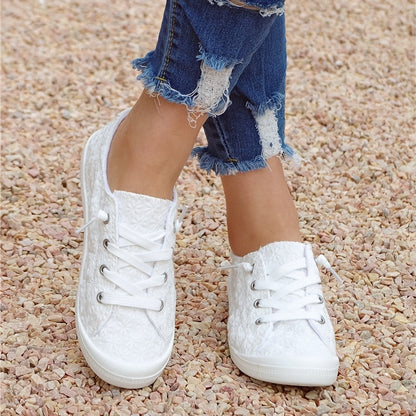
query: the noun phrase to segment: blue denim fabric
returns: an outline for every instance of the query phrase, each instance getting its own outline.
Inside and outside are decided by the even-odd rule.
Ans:
[[[204,126],[209,146],[194,149],[193,154],[199,157],[201,168],[223,175],[265,167],[267,158],[278,155],[294,156],[292,149],[286,145],[284,138],[284,117],[286,61],[285,20],[283,12],[284,1],[271,0],[246,0],[244,4],[257,7],[249,9],[233,4],[233,0],[167,0],[161,28],[156,48],[144,57],[133,61],[133,67],[142,72],[138,77],[149,92],[161,95],[166,99],[187,106],[191,125],[202,112],[210,116]]]

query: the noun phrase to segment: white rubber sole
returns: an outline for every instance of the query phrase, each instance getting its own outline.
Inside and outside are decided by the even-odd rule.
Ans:
[[[314,363],[305,363],[304,359],[292,365],[288,362],[281,362],[277,361],[273,363],[268,364],[257,362],[254,357],[243,357],[230,348],[230,352],[231,358],[235,365],[245,374],[256,379],[277,384],[300,386],[328,386],[333,384],[336,380],[339,366],[339,360],[335,357],[329,359],[325,365]]]

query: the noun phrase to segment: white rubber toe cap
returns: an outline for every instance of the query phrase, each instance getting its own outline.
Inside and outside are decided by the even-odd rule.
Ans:
[[[116,356],[110,356],[96,346],[87,335],[77,315],[76,324],[79,344],[87,362],[91,368],[100,378],[108,383],[118,387],[133,389],[145,387],[153,383],[162,372],[169,361],[173,345],[173,340],[164,354],[156,360],[148,360],[144,363],[139,356],[137,362],[125,361]]]
[[[254,378],[264,381],[278,384],[302,386],[325,386],[333,384],[336,380],[339,366],[339,361],[336,355],[330,354],[323,356],[306,357],[298,356],[282,356],[276,357],[260,356],[248,356],[241,354],[230,348],[231,357],[236,366],[244,373]]]

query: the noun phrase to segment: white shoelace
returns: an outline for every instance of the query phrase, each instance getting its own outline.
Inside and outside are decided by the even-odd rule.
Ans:
[[[265,299],[257,299],[254,303],[254,308],[271,308],[273,312],[256,320],[256,324],[271,323],[294,320],[314,320],[320,323],[324,324],[325,320],[317,308],[309,308],[310,305],[323,304],[324,300],[321,294],[307,294],[305,289],[311,286],[316,285],[321,283],[319,275],[311,271],[312,262],[314,261],[327,269],[342,283],[342,279],[340,277],[330,265],[327,259],[322,254],[315,259],[311,258],[304,258],[278,266],[273,267],[269,273],[269,279],[252,281],[250,285],[251,290],[258,291],[271,291],[271,296]],[[221,269],[236,268],[243,268],[246,272],[251,273],[254,269],[254,265],[247,262],[242,262],[234,265],[222,266]]]
[[[163,300],[150,296],[145,290],[163,285],[167,280],[168,276],[166,272],[159,274],[154,274],[154,266],[155,262],[171,260],[174,248],[163,249],[161,247],[166,235],[166,230],[161,230],[149,232],[145,231],[136,232],[131,230],[127,224],[119,224],[119,245],[106,239],[102,243],[107,251],[121,260],[121,265],[117,271],[111,270],[104,264],[100,266],[100,272],[102,276],[124,291],[125,293],[118,291],[110,292],[104,291],[97,293],[97,301],[103,304],[123,306],[156,311],[161,311],[164,306]],[[105,225],[109,220],[109,215],[101,209],[95,216],[76,232],[80,233],[96,221],[102,221]],[[122,272],[127,268],[133,268],[148,277],[139,280],[132,279],[131,275]],[[179,229],[187,210],[186,206],[182,211],[181,215],[175,222],[175,232]],[[140,254],[131,254],[127,248],[139,248]]]

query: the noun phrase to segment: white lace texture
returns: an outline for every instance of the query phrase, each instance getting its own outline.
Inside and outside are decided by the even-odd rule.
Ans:
[[[173,248],[162,248],[163,242],[166,236],[166,230],[134,232],[127,224],[120,224],[118,228],[118,244],[107,239],[103,241],[103,248],[119,259],[120,263],[118,270],[111,270],[104,263],[100,266],[99,271],[103,277],[112,283],[121,290],[98,292],[96,299],[100,304],[115,305],[149,310],[160,311],[164,308],[163,300],[153,297],[147,293],[148,290],[163,285],[167,280],[168,276],[166,272],[154,274],[154,266],[156,262],[171,260],[173,253]],[[82,232],[94,222],[99,221],[105,224],[109,221],[109,215],[101,209],[97,214],[76,232]],[[182,211],[181,216],[175,222],[175,232],[179,229],[186,212],[186,206]],[[132,268],[141,276],[146,278],[134,279],[131,273]],[[135,254],[130,253],[134,247]]]
[[[250,281],[250,289],[254,291],[267,291],[271,295],[267,298],[260,298],[256,300],[253,305],[256,308],[272,308],[272,313],[261,317],[256,320],[256,324],[271,323],[296,320],[314,320],[324,325],[325,319],[317,308],[310,308],[311,305],[324,304],[323,296],[319,293],[308,293],[307,288],[322,284],[318,274],[313,272],[311,262],[315,261],[308,256],[282,265],[276,265],[267,273],[267,279],[257,280]],[[327,259],[322,254],[315,259],[316,264],[321,265],[331,272],[339,282],[343,282],[340,277],[330,265]],[[233,265],[224,265],[220,269],[241,268],[247,273],[252,273],[254,269],[255,265],[247,262],[243,262]]]

